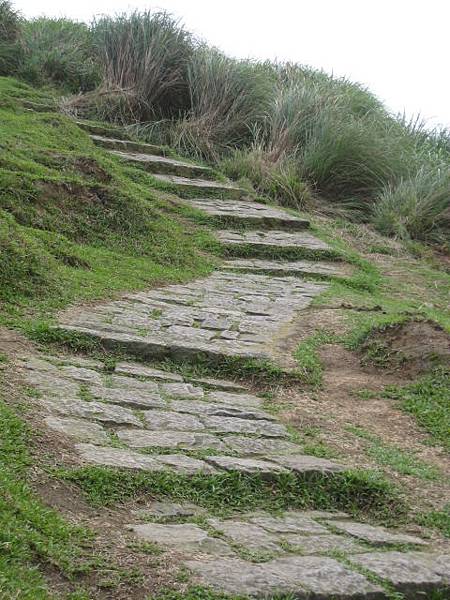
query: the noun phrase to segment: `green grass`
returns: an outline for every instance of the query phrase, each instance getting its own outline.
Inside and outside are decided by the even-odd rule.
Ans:
[[[450,372],[444,368],[440,368],[413,383],[402,387],[398,386],[389,386],[383,391],[383,396],[398,401],[401,409],[415,417],[419,425],[428,432],[433,443],[443,446],[446,450],[450,450]]]
[[[330,343],[335,340],[335,336],[323,330],[317,330],[315,333],[299,344],[299,345],[294,353],[294,357],[298,365],[298,371],[303,381],[308,384],[317,387],[322,383],[323,370],[322,364],[318,353],[318,349],[322,344]]]
[[[384,442],[377,436],[360,427],[348,426],[347,430],[351,432],[358,437],[367,441],[366,450],[367,455],[372,458],[381,466],[387,466],[396,472],[402,475],[409,475],[421,479],[434,481],[439,479],[443,476],[438,468],[424,462],[418,458],[411,452],[403,450],[393,445]]]
[[[145,497],[170,499],[176,501],[189,501],[221,514],[229,514],[235,511],[244,511],[262,509],[275,511],[290,508],[303,508],[340,509],[385,518],[403,515],[405,510],[403,502],[392,485],[375,473],[367,472],[347,472],[329,477],[322,475],[307,477],[296,476],[292,473],[274,476],[270,481],[259,475],[244,476],[238,473],[224,473],[206,476],[202,474],[185,476],[168,472],[160,473],[135,473],[130,471],[100,467],[84,467],[75,469],[60,469],[55,473],[58,477],[77,484],[84,492],[91,503],[96,506],[111,506],[134,498]]]
[[[208,244],[217,245],[205,230],[193,225],[187,226],[173,204],[164,199],[154,178],[138,169],[123,164],[105,151],[94,146],[88,136],[66,117],[52,113],[36,113],[23,110],[17,98],[23,97],[42,99],[42,95],[34,94],[32,89],[11,79],[3,78],[0,82],[0,144],[2,151],[0,162],[0,247],[2,254],[2,268],[0,276],[1,323],[28,328],[25,316],[33,318],[35,328],[36,322],[75,300],[92,300],[111,296],[123,290],[138,289],[168,282],[183,281],[209,273],[214,262],[207,254]]]
[[[13,410],[6,405],[2,393],[0,397],[0,485],[2,492],[0,496],[0,546],[2,550],[0,558],[0,584],[2,597],[24,600],[49,600],[54,597],[47,588],[43,573],[54,571],[73,581],[81,574],[92,571],[102,563],[90,551],[92,536],[88,531],[65,522],[56,512],[46,507],[32,492],[27,481],[27,472],[32,463],[27,448],[30,432]]]
[[[450,538],[450,503],[445,505],[442,510],[434,510],[424,513],[419,514],[417,519],[418,523],[424,526],[433,528],[443,533],[444,536]]]

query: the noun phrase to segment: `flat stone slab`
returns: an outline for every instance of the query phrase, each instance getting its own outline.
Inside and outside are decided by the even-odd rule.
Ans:
[[[214,232],[216,236],[223,244],[235,246],[238,245],[273,248],[288,249],[304,249],[312,251],[331,251],[331,247],[325,242],[307,232],[303,232],[267,231],[258,231],[246,230],[242,231],[224,230]]]
[[[45,423],[48,428],[73,438],[81,442],[90,442],[94,444],[108,444],[109,440],[107,433],[101,425],[84,420],[71,418],[61,418],[53,416],[49,416],[44,419]]]
[[[334,552],[338,551],[346,553],[360,553],[364,551],[364,547],[354,540],[338,535],[297,535],[289,534],[283,536],[284,540],[294,551],[304,555],[311,555]]]
[[[222,533],[234,543],[244,547],[246,550],[267,552],[282,553],[282,549],[277,542],[278,538],[270,534],[262,528],[256,525],[242,521],[230,520],[222,521],[218,519],[208,519],[208,524],[216,530]]]
[[[274,421],[274,417],[270,414],[262,410],[251,408],[246,409],[242,406],[236,406],[228,404],[220,404],[211,402],[187,400],[175,400],[170,403],[171,409],[181,413],[186,413],[200,415],[227,417],[237,417],[242,419]]]
[[[191,503],[178,503],[159,501],[155,501],[144,508],[131,511],[137,516],[143,519],[162,519],[167,520],[185,517],[184,518],[205,514],[206,510]]]
[[[204,553],[222,556],[229,556],[235,554],[228,544],[220,539],[209,536],[206,531],[195,525],[191,524],[158,524],[150,523],[146,524],[128,525],[128,528],[132,530],[142,540],[158,544],[164,547],[184,551]]]
[[[156,155],[164,155],[165,153],[164,149],[159,146],[142,142],[137,142],[135,141],[110,137],[106,137],[92,133],[90,136],[93,142],[98,146],[111,150],[118,150],[124,152],[133,152]]]
[[[293,594],[297,600],[322,600],[328,598],[343,600],[351,599],[358,600],[376,600],[385,598],[382,588],[368,581],[366,577],[352,571],[335,560],[328,557],[290,556],[261,563],[254,563],[235,558],[214,558],[186,561],[184,565],[196,575],[202,585],[211,586],[216,592],[239,596],[248,596],[267,599],[278,594]]]
[[[263,528],[272,533],[285,534],[295,534],[312,535],[329,534],[329,530],[325,527],[311,518],[300,512],[291,511],[279,517],[268,515],[258,515],[250,517],[249,521]]]
[[[351,557],[352,562],[388,581],[394,586],[396,590],[404,594],[408,598],[420,599],[427,598],[427,594],[435,590],[445,590],[450,591],[450,555],[437,555],[413,553],[389,552],[363,554]]]
[[[244,456],[255,455],[263,457],[272,455],[293,454],[291,453],[297,454],[301,452],[301,448],[297,445],[291,442],[283,440],[271,438],[256,438],[231,435],[224,438],[224,442],[228,448]]]
[[[150,391],[138,390],[128,390],[106,387],[94,386],[89,389],[89,393],[96,399],[106,402],[126,406],[137,409],[162,408],[167,407],[167,403],[163,399],[158,391],[148,390]]]
[[[230,184],[213,181],[209,181],[201,179],[197,179],[182,177],[174,175],[154,174],[153,176],[159,181],[176,186],[180,192],[187,192],[191,193],[196,192],[200,194],[205,192],[218,193],[223,196],[229,198],[234,198],[238,199],[248,194],[245,190]]]
[[[143,167],[146,170],[152,173],[175,175],[182,177],[206,177],[211,176],[212,170],[208,167],[191,164],[163,156],[143,153],[131,152],[125,152],[118,150],[112,150],[113,154],[124,160]]]
[[[283,425],[267,421],[257,420],[251,420],[234,417],[204,416],[201,421],[208,430],[218,433],[239,433],[263,436],[264,437],[284,437],[288,435],[287,429]]]
[[[133,376],[160,381],[183,382],[183,377],[177,374],[146,366],[139,363],[121,362],[118,362],[115,367],[114,372],[122,375]]]
[[[417,537],[400,533],[394,533],[382,527],[369,525],[364,523],[357,523],[350,521],[333,521],[329,523],[335,528],[352,536],[370,543],[374,545],[405,544],[426,545],[425,541]]]
[[[227,446],[221,439],[214,435],[197,432],[181,431],[159,431],[155,432],[146,430],[127,429],[117,431],[117,435],[122,442],[133,448],[150,448],[155,447],[181,449],[211,449],[223,451],[227,451]]]
[[[148,429],[156,430],[195,431],[200,431],[205,429],[205,425],[195,416],[187,414],[182,414],[172,411],[149,410],[143,413]]]
[[[140,420],[134,415],[132,411],[121,406],[116,406],[99,402],[88,402],[74,398],[48,398],[39,402],[48,412],[54,415],[72,417],[89,420],[96,421],[113,425],[133,425],[139,428],[143,426]]]
[[[206,377],[200,378],[190,378],[190,381],[195,384],[219,390],[231,392],[245,392],[246,388],[242,385],[233,381]]]
[[[176,360],[195,360],[205,356],[212,360],[224,357],[235,357],[276,360],[281,348],[283,357],[289,356],[289,350],[279,333],[287,332],[301,310],[309,306],[313,298],[326,289],[328,284],[302,281],[295,277],[284,277],[276,278],[264,275],[247,274],[237,277],[231,273],[215,272],[210,277],[198,280],[185,285],[175,285],[124,296],[121,300],[84,308],[72,308],[61,315],[59,327],[87,334],[100,340],[104,346],[124,349],[145,358],[158,358],[170,357]],[[233,340],[227,333],[233,332]],[[293,349],[295,345],[294,339],[291,343]]]
[[[225,202],[221,199],[212,199],[187,199],[184,201],[191,206],[206,213],[206,214],[226,223],[242,223],[259,226],[263,228],[283,228],[295,230],[309,228],[309,221],[292,215],[281,209],[276,207],[255,202],[242,200],[238,201],[230,200]]]
[[[270,476],[274,474],[283,473],[287,473],[287,470],[271,462],[260,459],[241,458],[225,456],[210,456],[206,459],[209,464],[222,470],[240,472],[246,474],[258,474]]]
[[[228,260],[224,262],[223,267],[228,270],[237,271],[243,273],[249,273],[270,274],[276,276],[298,276],[308,275],[339,278],[348,277],[352,274],[353,270],[351,266],[343,263],[322,261],[310,261],[306,260],[290,261],[280,261],[251,258],[247,259],[236,258],[232,260]]]
[[[290,470],[300,474],[316,473],[329,474],[345,471],[346,467],[334,461],[317,457],[305,455],[290,455],[286,456],[270,457],[273,460],[282,466],[287,468]]]
[[[91,464],[120,468],[124,468],[148,471],[157,471],[170,470],[184,474],[206,473],[208,474],[216,472],[211,466],[203,461],[179,454],[173,455],[146,455],[120,448],[101,447],[90,444],[78,444],[76,447],[82,459]]]

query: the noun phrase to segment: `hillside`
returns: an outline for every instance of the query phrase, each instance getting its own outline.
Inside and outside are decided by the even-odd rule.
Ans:
[[[84,25],[42,18],[28,23],[0,0],[0,205],[0,600],[220,600],[317,598],[334,599],[446,600],[450,589],[450,460],[450,332],[448,252],[448,134],[402,123],[360,86],[300,67],[233,61],[199,43],[167,15],[135,14]],[[150,46],[158,69],[146,69],[142,53]]]

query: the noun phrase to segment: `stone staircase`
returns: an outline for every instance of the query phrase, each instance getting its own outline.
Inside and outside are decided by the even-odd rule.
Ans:
[[[175,361],[269,359],[286,369],[285,359],[292,349],[287,339],[301,313],[328,285],[326,278],[349,276],[350,266],[327,260],[333,250],[306,230],[309,223],[277,208],[249,200],[240,187],[206,178],[196,179],[200,172],[212,178],[208,169],[168,158],[163,149],[123,139],[98,126],[87,125],[95,143],[172,184],[187,198],[181,199],[227,229],[216,229],[216,236],[233,254],[213,275],[190,283],[125,295],[119,300],[89,307],[74,307],[61,315],[58,327],[98,338],[106,348],[119,348],[138,357],[143,362],[120,362],[108,373],[99,361],[74,357],[23,356],[20,366],[24,380],[41,393],[33,400],[48,428],[74,441],[74,450],[84,464],[154,473],[163,471],[184,476],[217,476],[232,472],[243,478],[258,475],[269,482],[290,474],[302,478],[339,478],[346,469],[343,464],[307,455],[282,423],[265,407],[264,400],[237,382],[187,376],[150,366],[148,360],[170,358]],[[426,542],[414,535],[358,523],[343,513],[289,510],[275,515],[260,511],[219,519],[197,505],[151,502],[144,510],[136,511],[134,523],[123,523],[130,536],[159,545],[164,550],[175,550],[195,582],[236,597],[307,599],[311,600],[401,598],[429,598],[432,591],[450,589],[450,557],[431,553]],[[261,254],[274,248],[288,250],[284,259]],[[304,280],[303,275],[318,277],[321,281]]]
[[[321,278],[347,276],[349,266],[327,260],[333,252],[329,245],[308,232],[309,222],[276,207],[249,200],[245,191],[231,183],[196,177],[201,173],[212,178],[212,170],[165,157],[163,150],[147,144],[111,137],[112,133],[97,126],[87,125],[95,143],[109,150],[121,158],[149,171],[158,179],[173,184],[182,196],[188,190],[188,197],[179,200],[203,213],[220,227],[226,225],[226,229],[214,228],[214,234],[236,260],[227,260],[222,268],[210,277],[184,285],[174,285],[146,292],[124,295],[120,300],[86,309],[73,308],[60,316],[60,327],[89,335],[98,339],[108,348],[121,348],[142,358],[189,360],[204,358],[218,361],[232,357],[277,361],[281,355],[286,366],[289,362],[292,348],[286,348],[287,335],[299,312],[307,307],[315,296],[326,289],[327,283],[305,281],[298,276],[315,274]]]

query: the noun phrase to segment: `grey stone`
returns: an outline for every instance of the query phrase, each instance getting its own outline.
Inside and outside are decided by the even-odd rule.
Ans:
[[[149,429],[156,430],[196,431],[203,430],[205,427],[199,419],[192,415],[178,413],[173,411],[151,410],[143,413],[144,417]]]
[[[108,402],[128,406],[139,409],[159,408],[163,408],[167,407],[167,403],[162,398],[158,392],[148,392],[140,390],[131,390],[93,386],[89,390],[93,397]]]
[[[211,175],[211,169],[204,166],[187,163],[163,156],[159,155],[146,154],[135,152],[124,152],[120,150],[111,150],[111,152],[120,157],[122,160],[131,162],[141,166],[151,173],[175,175],[182,177],[189,177],[206,176]]]
[[[151,381],[142,381],[131,376],[124,376],[119,374],[114,374],[109,376],[109,387],[129,391],[140,391],[144,393],[157,394],[159,391],[159,387],[158,383]]]
[[[130,429],[125,430],[119,430],[117,434],[120,440],[129,446],[134,448],[159,447],[179,449],[183,448],[188,449],[205,449],[209,448],[222,451],[227,449],[225,444],[217,437],[210,434],[180,431],[153,431]]]
[[[113,150],[120,150],[133,152],[148,153],[155,155],[164,154],[164,150],[161,147],[151,144],[129,140],[125,140],[113,138],[104,137],[100,135],[91,134],[90,137],[96,145]]]
[[[350,558],[353,562],[380,577],[390,582],[396,590],[404,594],[409,599],[418,599],[426,598],[428,593],[438,589],[445,589],[450,592],[450,556],[439,556],[426,554],[393,552],[383,552],[357,555]]]
[[[250,394],[235,393],[231,393],[227,391],[216,391],[208,393],[207,399],[210,401],[215,402],[222,404],[227,404],[231,406],[241,406],[246,408],[253,407],[255,408],[262,407],[263,403],[262,399],[261,399],[254,395]]]
[[[209,464],[207,462],[180,454],[175,454],[173,455],[158,455],[157,458],[159,464],[163,465],[163,467],[170,467],[171,470],[184,474],[192,475],[198,473],[211,474],[217,471]]]
[[[245,392],[246,388],[238,383],[221,379],[210,378],[206,377],[200,378],[189,378],[192,383],[217,389],[219,390],[228,391]]]
[[[265,227],[276,227],[280,229],[286,228],[293,229],[303,229],[309,226],[309,222],[304,219],[294,216],[279,208],[251,201],[231,201],[225,202],[221,199],[207,198],[200,199],[186,199],[185,202],[211,216],[215,217],[220,220],[224,220],[227,224],[231,221]]]
[[[316,535],[327,534],[330,532],[323,526],[309,517],[305,517],[302,512],[291,511],[279,517],[268,515],[259,515],[249,518],[249,521],[263,528],[272,533],[285,534],[299,534]]]
[[[153,176],[160,181],[171,184],[177,187],[182,191],[186,190],[202,192],[219,192],[223,195],[233,198],[240,198],[246,194],[245,190],[241,189],[230,184],[221,183],[213,181],[207,181],[200,179],[186,178],[173,175],[155,174]]]
[[[330,251],[331,247],[321,240],[309,233],[303,232],[297,232],[293,233],[280,231],[256,231],[248,230],[240,231],[224,230],[215,232],[216,237],[223,243],[231,245],[248,245],[268,247],[289,248],[303,248],[308,250],[321,251]]]
[[[353,539],[338,535],[303,535],[289,534],[283,536],[284,541],[288,543],[291,547],[302,554],[307,555],[326,553],[337,551],[348,553],[356,553],[364,551],[364,547]]]
[[[133,511],[134,514],[143,519],[149,518],[174,519],[181,517],[190,517],[205,514],[205,509],[190,503],[179,503],[156,501],[144,508]]]
[[[270,476],[274,474],[287,472],[285,469],[271,462],[260,459],[243,458],[224,456],[211,456],[206,458],[207,462],[220,469],[228,471],[236,471],[248,474],[258,473],[262,475],[266,475]]]
[[[90,442],[96,444],[104,444],[108,443],[108,437],[106,431],[98,424],[78,419],[65,418],[61,418],[53,416],[49,416],[45,418],[45,423],[47,427],[55,431],[72,437],[81,442]]]
[[[170,408],[178,412],[193,414],[215,416],[236,417],[245,419],[268,420],[272,421],[274,419],[272,415],[260,410],[251,408],[247,409],[241,406],[226,405],[209,402],[186,400],[180,400],[171,402]]]
[[[271,457],[272,460],[292,471],[302,474],[324,473],[325,474],[336,473],[344,471],[346,468],[342,465],[330,460],[306,455],[291,455],[285,456]]]
[[[140,377],[164,381],[183,382],[183,378],[177,374],[146,366],[137,363],[119,362],[115,368],[115,373]]]
[[[164,547],[171,548],[182,551],[195,552],[223,556],[229,556],[234,554],[230,547],[222,540],[209,536],[207,532],[196,525],[190,524],[151,524],[145,524],[129,525],[128,528],[135,532],[138,537],[146,541],[159,544]]]
[[[94,385],[102,385],[103,381],[101,375],[96,371],[82,367],[68,366],[63,366],[60,368],[60,372],[63,376],[83,384]]]
[[[277,537],[269,533],[256,525],[242,521],[232,520],[228,520],[222,521],[218,519],[208,519],[208,524],[218,531],[222,532],[226,537],[230,539],[235,543],[251,551],[260,551],[274,553],[282,553],[282,549],[277,542]]]
[[[297,600],[323,600],[327,598],[339,600],[380,600],[385,598],[382,588],[369,582],[363,575],[351,571],[333,559],[325,557],[291,556],[257,564],[238,559],[227,558],[185,561],[185,566],[200,578],[201,584],[212,587],[215,591],[232,595],[247,595],[259,598],[270,598],[277,594],[293,594]]]
[[[400,533],[392,532],[382,527],[369,525],[364,523],[357,523],[350,521],[331,521],[329,525],[352,536],[370,543],[374,545],[405,544],[426,545],[426,542],[417,537]]]
[[[287,430],[283,425],[267,421],[242,419],[234,417],[205,416],[202,420],[206,428],[217,433],[238,433],[260,435],[266,437],[283,437],[287,435]]]
[[[264,273],[271,274],[275,276],[285,276],[294,275],[300,277],[303,275],[317,275],[323,277],[350,277],[353,271],[351,266],[346,264],[333,262],[300,260],[298,261],[281,261],[258,259],[234,259],[225,261],[224,266],[226,269],[246,273]]]
[[[283,440],[271,438],[255,438],[240,436],[233,436],[231,435],[224,438],[224,442],[230,449],[243,455],[258,455],[265,456],[294,453],[300,452],[302,448],[291,442]]]
[[[51,413],[55,415],[74,417],[84,419],[91,419],[115,425],[133,425],[138,427],[142,427],[142,423],[129,409],[119,406],[111,405],[99,402],[87,402],[78,399],[62,398],[54,399],[49,398],[42,400],[39,403]]]
[[[76,447],[82,458],[92,464],[96,464],[121,468],[126,468],[150,471],[159,471],[168,470],[186,474],[193,474],[201,472],[206,473],[210,473],[214,472],[210,465],[200,460],[178,454],[174,455],[146,455],[128,450],[108,447],[101,447],[90,444],[78,444]]]
[[[350,515],[344,512],[336,511],[335,512],[315,510],[309,510],[301,512],[303,515],[314,519],[325,519],[330,520],[335,519],[339,520],[346,519],[350,518]]]
[[[178,398],[185,399],[183,398],[194,399],[200,399],[204,397],[204,392],[202,388],[194,386],[189,383],[170,383],[168,384],[163,384],[159,387],[166,395],[172,398]]]
[[[154,457],[144,455],[124,449],[103,447],[100,447],[89,444],[78,444],[76,447],[82,459],[91,464],[121,468],[126,468],[138,470],[153,471],[159,471],[164,470],[162,466]]]

